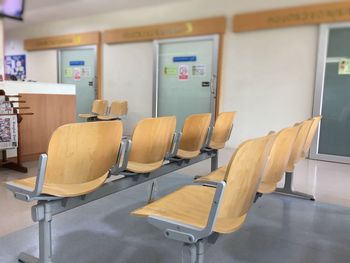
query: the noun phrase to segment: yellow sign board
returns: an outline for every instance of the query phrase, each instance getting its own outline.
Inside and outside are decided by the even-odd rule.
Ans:
[[[265,29],[277,28],[313,24],[317,24],[331,22],[350,21],[350,1],[344,1],[342,2],[301,6],[299,7],[285,8],[265,11],[240,14],[234,16],[233,27],[233,32],[240,32]]]

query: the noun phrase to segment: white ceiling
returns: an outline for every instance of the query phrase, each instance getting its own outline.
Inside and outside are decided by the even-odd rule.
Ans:
[[[97,14],[111,12],[121,10],[145,7],[160,5],[166,3],[171,3],[185,0],[25,0],[24,22],[14,21],[16,20],[5,19],[5,28],[8,29],[17,28],[25,25],[42,23],[43,22],[61,20],[74,17],[82,17]]]

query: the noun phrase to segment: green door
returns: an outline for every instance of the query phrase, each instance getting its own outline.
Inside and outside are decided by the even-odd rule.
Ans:
[[[214,117],[216,94],[217,57],[218,43],[218,36],[200,37],[155,41],[156,67],[156,80],[154,102],[154,116],[162,116],[175,115],[177,118],[177,130],[181,130],[185,119],[188,115],[200,113],[206,113],[211,112]]]
[[[78,116],[78,114],[83,113],[90,113],[92,104],[96,97],[96,88],[95,84],[96,74],[95,76],[96,68],[96,53],[95,48],[75,48],[71,49],[63,49],[59,51],[59,83],[72,84],[76,85],[76,105],[77,121],[83,121]]]

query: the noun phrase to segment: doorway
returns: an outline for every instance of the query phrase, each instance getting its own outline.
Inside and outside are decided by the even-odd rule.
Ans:
[[[175,115],[177,119],[177,131],[181,130],[185,119],[188,115],[202,113],[212,113],[212,122],[215,118],[215,111],[217,88],[217,76],[218,58],[219,36],[217,35],[205,36],[162,40],[154,41],[154,68],[155,66],[153,105],[153,116],[158,117],[162,116]]]
[[[76,115],[77,122],[84,121],[77,116],[82,113],[90,113],[93,101],[97,98],[96,79],[96,48],[91,46],[87,47],[82,47],[62,49],[58,51],[58,83],[71,84],[76,85]]]
[[[337,162],[350,163],[350,84],[350,23],[322,25],[320,29],[320,37],[318,63],[317,68],[316,85],[313,111],[314,115],[323,115],[322,120],[317,135],[310,152],[310,157],[314,159]]]

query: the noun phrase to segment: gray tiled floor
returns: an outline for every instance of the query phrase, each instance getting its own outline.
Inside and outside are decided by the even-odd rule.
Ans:
[[[313,263],[350,263],[350,212],[348,208],[316,202],[307,201],[274,195],[269,195],[261,198],[253,207],[243,228],[234,234],[222,236],[215,245],[211,246],[206,255],[206,262],[248,262],[271,263],[275,262],[296,263],[308,262]],[[153,262],[181,262],[181,243],[165,239],[160,231],[149,225],[145,219],[130,216],[129,212],[144,204],[148,185],[144,184],[86,205],[54,217],[53,228],[54,256],[55,262],[63,263],[68,262],[82,263],[109,262]],[[0,263],[16,262],[16,255],[21,251],[37,254],[37,226],[35,225],[0,238]],[[160,196],[182,185],[191,181],[191,177],[179,174],[172,174],[159,179]]]

